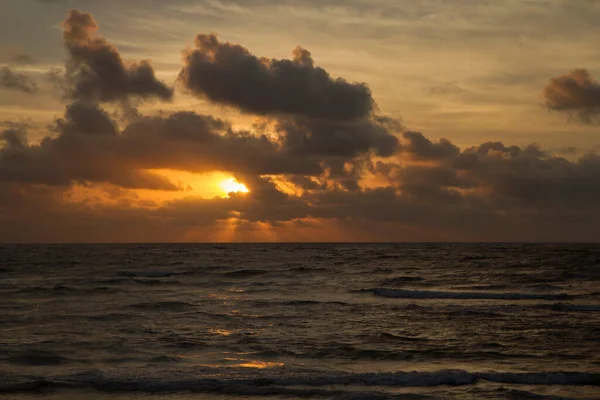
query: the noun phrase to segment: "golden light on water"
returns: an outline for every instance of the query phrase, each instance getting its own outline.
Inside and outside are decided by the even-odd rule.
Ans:
[[[227,193],[233,193],[231,192],[237,193],[241,192],[242,193],[248,193],[249,189],[242,183],[237,182],[234,178],[228,178],[230,179],[223,180],[220,184],[221,188]]]
[[[239,367],[248,368],[263,369],[281,367],[285,365],[284,363],[280,362],[274,362],[252,361],[246,361],[246,362],[238,364]]]
[[[210,329],[210,332],[213,334],[223,336],[230,336],[233,332],[233,331],[222,329]]]

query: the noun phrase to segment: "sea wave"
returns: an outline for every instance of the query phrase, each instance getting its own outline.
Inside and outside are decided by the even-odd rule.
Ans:
[[[306,388],[277,387],[254,385],[236,385],[232,386],[226,383],[214,382],[207,382],[203,385],[195,386],[184,385],[184,387],[147,385],[140,386],[123,383],[124,386],[108,384],[93,388],[103,392],[139,392],[167,394],[180,392],[205,393],[215,393],[221,395],[248,396],[264,398],[274,396],[309,398],[321,398],[345,400],[423,400],[434,399],[433,397],[419,394],[408,394],[396,395],[374,391],[357,391],[338,389]],[[0,394],[25,393],[33,393],[38,394],[61,389],[89,389],[91,388],[76,384],[67,384],[63,382],[56,382],[40,380],[0,387]]]
[[[566,311],[587,312],[600,312],[600,305],[590,304],[575,304],[557,303],[550,306],[551,309],[557,311]]]
[[[103,286],[99,286],[90,288],[66,286],[67,285],[56,285],[51,287],[35,286],[27,287],[17,290],[16,293],[29,295],[52,296],[52,297],[59,296],[81,296],[93,294],[101,294],[109,292],[114,293],[116,290]]]
[[[257,269],[241,269],[239,270],[223,273],[223,275],[232,278],[245,278],[263,275],[268,273],[269,271]]]
[[[531,359],[543,357],[545,354],[539,354],[519,352],[483,350],[464,350],[460,348],[451,349],[447,348],[443,349],[437,349],[431,348],[423,349],[385,350],[373,348],[365,348],[350,346],[346,346],[324,347],[303,352],[292,353],[296,357],[301,358],[322,360],[323,359],[346,359],[355,360],[388,361],[441,360],[464,360],[468,361],[481,360]]]
[[[130,308],[152,311],[176,311],[190,309],[196,307],[192,304],[187,302],[179,301],[164,301],[160,302],[150,302],[131,304],[127,306]]]
[[[388,279],[387,279],[381,282],[380,284],[385,285],[402,285],[411,283],[420,282],[424,281],[424,278],[419,277],[403,276],[400,276]]]
[[[65,364],[73,361],[73,360],[55,353],[47,351],[40,351],[33,350],[29,351],[22,351],[11,354],[3,358],[3,361],[13,365],[28,366],[55,366]]]
[[[570,372],[544,372],[522,373],[500,372],[470,372],[462,370],[447,370],[431,372],[415,372],[365,373],[360,374],[344,373],[328,373],[317,371],[290,371],[282,367],[266,371],[247,368],[214,368],[175,374],[171,376],[153,375],[120,376],[98,372],[59,376],[34,378],[9,376],[0,376],[0,393],[34,392],[50,388],[82,388],[118,392],[150,392],[155,393],[184,391],[232,394],[273,395],[299,394],[320,396],[340,394],[330,387],[337,385],[379,387],[418,387],[463,386],[473,385],[480,381],[519,385],[581,385],[600,386],[600,373]]]
[[[498,292],[494,293],[490,292],[458,292],[436,291],[408,290],[384,288],[372,288],[368,289],[362,289],[357,292],[369,292],[381,297],[394,298],[417,299],[486,299],[509,300],[565,300],[574,298],[574,296],[562,293],[541,294],[531,293],[506,293]]]
[[[118,271],[118,275],[127,277],[132,278],[162,278],[185,274],[180,272],[174,271],[150,270],[146,270],[144,271]]]

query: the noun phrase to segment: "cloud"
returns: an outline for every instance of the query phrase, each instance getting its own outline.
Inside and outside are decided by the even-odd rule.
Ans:
[[[198,36],[198,49],[187,52],[189,60],[203,59],[223,62],[210,66],[222,79],[231,68],[250,85],[233,88],[251,104],[258,104],[262,92],[265,100],[261,113],[266,112],[265,125],[251,131],[233,130],[228,122],[210,116],[184,111],[167,115],[142,117],[137,111],[132,123],[121,129],[95,102],[119,100],[127,106],[130,95],[168,97],[173,91],[154,79],[154,70],[146,63],[125,65],[116,49],[103,38],[96,36],[98,25],[92,15],[71,9],[63,27],[63,39],[69,51],[67,88],[77,100],[66,108],[65,118],[58,119],[54,128],[58,136],[47,135],[40,144],[5,147],[0,156],[0,165],[5,166],[0,179],[54,185],[65,185],[90,182],[105,182],[124,187],[175,190],[176,185],[145,172],[149,169],[168,168],[193,172],[224,171],[254,175],[320,176],[326,173],[344,187],[357,190],[364,156],[390,157],[400,149],[397,135],[402,128],[397,120],[372,114],[375,106],[369,88],[363,84],[351,84],[340,78],[333,80],[325,70],[315,67],[309,51],[299,48],[294,51],[294,60],[260,60],[238,45],[219,43],[215,36]],[[187,65],[188,77],[217,85],[229,96],[230,82],[212,79],[208,81],[192,72],[193,63]],[[261,77],[247,75],[254,67]],[[234,62],[240,54],[244,59],[241,66]],[[119,168],[128,172],[119,175]]]
[[[133,167],[115,157],[112,153],[115,149],[114,143],[118,141],[116,126],[106,113],[92,104],[78,102],[68,106],[64,119],[59,119],[56,124],[56,129],[60,134],[56,137],[46,136],[40,144],[28,145],[24,130],[6,129],[0,136],[6,144],[0,151],[0,181],[27,184],[42,184],[58,186],[69,186],[75,183],[84,184],[88,182],[109,182],[119,186],[130,188],[143,188],[167,190],[178,190],[177,186],[161,176]]]
[[[128,125],[123,131],[118,140],[119,154],[125,159],[148,168],[171,168],[195,172],[206,172],[218,170],[232,172],[243,171],[258,175],[283,174],[298,174],[313,175],[321,173],[320,159],[313,157],[290,156],[283,151],[277,141],[259,132],[235,131],[228,122],[210,116],[197,114],[193,112],[179,112],[166,116],[144,117]]]
[[[23,92],[31,94],[37,91],[37,87],[36,83],[26,76],[22,74],[15,72],[7,66],[3,66],[5,67],[0,67],[0,88],[4,88]]]
[[[240,45],[220,41],[214,34],[196,36],[195,47],[184,52],[184,66],[180,74],[180,81],[194,94],[205,97],[214,102],[238,108],[243,111],[263,115],[272,115],[287,114],[297,116],[340,121],[347,121],[370,117],[376,107],[369,88],[365,83],[350,83],[341,78],[332,78],[327,71],[315,65],[310,52],[300,47],[294,50],[292,59],[278,59],[258,58]]]
[[[138,62],[125,63],[116,48],[110,44],[102,37],[95,35],[99,27],[91,15],[72,8],[63,24],[63,39],[70,55],[67,76],[70,89],[70,94],[73,98],[108,102],[125,99],[132,95],[143,98],[156,97],[166,101],[173,97],[173,89],[167,86],[164,82],[157,80],[155,73],[149,61],[145,60]]]
[[[0,136],[0,226],[0,241],[154,241],[215,240],[215,235],[237,229],[238,239],[339,240],[596,240],[600,235],[599,187],[600,155],[581,151],[567,159],[537,145],[513,146],[496,140],[463,149],[448,139],[433,140],[420,132],[406,131],[397,119],[378,115],[369,86],[331,77],[326,70],[316,67],[309,51],[298,47],[290,60],[258,58],[240,45],[220,41],[213,35],[199,35],[194,48],[186,51],[180,78],[186,89],[217,104],[225,104],[262,117],[260,123],[249,129],[235,129],[229,121],[191,111],[163,112],[152,115],[137,114],[127,122],[117,123],[99,102],[126,102],[130,97],[170,99],[173,90],[157,80],[149,63],[126,64],[114,47],[96,35],[98,27],[92,16],[73,9],[64,25],[64,40],[69,51],[69,86],[75,99],[38,142],[28,135],[28,124],[4,124]],[[582,70],[552,80],[543,94],[547,107],[590,120],[596,118],[598,84]],[[230,193],[228,197],[200,198],[185,190],[185,185],[151,171],[165,169],[201,173],[218,171],[230,174],[249,188],[249,193]],[[147,192],[138,189],[172,192],[178,200],[164,201],[143,199]],[[261,229],[275,236],[255,236]],[[86,192],[103,191],[105,199]]]
[[[599,232],[592,225],[592,221],[600,221],[600,215],[595,206],[600,199],[600,191],[596,182],[600,176],[600,154],[590,153],[571,161],[534,146],[507,146],[500,142],[489,142],[480,145],[464,149],[448,158],[440,159],[434,165],[415,165],[390,162],[380,162],[375,165],[374,173],[387,179],[387,185],[396,189],[393,199],[387,207],[377,206],[385,210],[411,209],[418,225],[427,226],[429,217],[444,212],[439,218],[454,222],[456,226],[447,228],[462,232],[461,220],[469,215],[478,215],[481,221],[496,221],[497,226],[478,226],[477,230],[489,240],[499,240],[500,234],[495,235],[495,230],[510,225],[520,226],[529,240],[561,236],[561,232],[543,232],[543,229],[560,229],[561,225],[574,230],[564,236],[593,239],[591,232]],[[581,232],[575,233],[575,221],[581,224]],[[410,217],[400,213],[401,221],[410,221]],[[392,221],[394,213],[387,216]],[[586,216],[590,221],[582,223]]]
[[[44,212],[43,224],[54,219],[62,228],[60,235],[77,232],[79,240],[151,240],[169,241],[193,238],[197,240],[209,240],[232,218],[241,226],[275,230],[283,227],[301,232],[301,220],[323,227],[321,234],[314,232],[311,240],[351,240],[359,231],[361,240],[490,240],[495,241],[596,240],[600,231],[600,213],[596,205],[600,199],[597,180],[600,175],[600,155],[588,154],[573,161],[554,156],[535,147],[507,146],[497,141],[461,150],[459,154],[431,165],[387,162],[387,169],[380,164],[376,172],[389,178],[388,182],[377,187],[350,190],[319,183],[324,177],[311,178],[303,175],[293,175],[289,181],[304,187],[302,194],[284,193],[272,178],[238,171],[234,176],[252,189],[249,194],[232,194],[230,198],[207,199],[188,197],[157,206],[101,204],[93,206],[62,200],[63,187],[52,189],[8,182],[0,183],[0,187],[11,188],[0,191],[0,206],[13,212],[0,213],[5,226],[11,225],[22,232],[21,238],[39,238],[40,230],[24,232],[28,224],[17,225],[14,220],[22,222]],[[86,220],[94,230],[78,231],[76,221]],[[129,236],[125,236],[117,227],[126,224]],[[60,238],[48,230],[43,238]],[[101,226],[104,236],[97,233]]]
[[[3,133],[8,144],[0,152],[0,181],[30,183],[64,186],[73,184],[108,183],[127,188],[140,188],[162,190],[179,190],[180,186],[147,171],[153,169],[172,169],[198,173],[221,171],[244,175],[249,186],[256,177],[274,175],[317,177],[325,174],[333,181],[350,190],[359,190],[358,181],[364,169],[364,162],[371,157],[390,157],[399,150],[400,145],[396,135],[401,128],[397,121],[382,117],[352,121],[332,121],[293,117],[270,120],[251,131],[233,129],[230,123],[212,116],[186,111],[150,116],[139,115],[121,129],[97,103],[80,100],[67,106],[64,117],[57,119],[52,129],[57,135],[49,134],[38,144],[27,145],[25,133],[20,134],[20,141],[9,132]],[[74,37],[85,36],[85,32],[72,31]]]
[[[565,74],[551,79],[549,83],[544,89],[542,95],[544,105],[550,109],[567,113],[575,116],[585,123],[595,122],[600,112],[600,84],[594,80],[590,73],[584,69],[577,69]]]
[[[403,151],[409,154],[416,159],[422,159],[437,160],[455,156],[460,152],[459,148],[454,145],[447,139],[442,138],[436,144],[427,138],[420,132],[407,131],[403,133],[403,136],[406,141],[403,147]]]
[[[33,58],[29,55],[24,53],[20,53],[15,55],[11,58],[11,62],[17,64],[32,64],[35,62]]]
[[[319,183],[309,177],[298,175],[288,176],[287,179],[288,181],[297,187],[306,191],[311,190],[316,190],[323,187]]]
[[[546,208],[555,208],[567,211],[576,205],[582,208],[592,207],[600,198],[600,190],[596,182],[600,174],[600,154],[589,153],[573,161],[542,151],[536,146],[528,146],[523,148],[516,146],[506,146],[501,143],[488,143],[464,150],[454,161],[453,167],[471,181],[470,185],[482,189],[487,196],[508,207],[517,207],[533,210]]]
[[[400,131],[400,126],[395,121],[384,118],[378,118],[351,122],[319,120],[296,118],[282,118],[277,120],[276,131],[283,135],[283,145],[287,152],[294,155],[353,158],[361,154],[373,151],[376,156],[388,157],[396,153],[400,147],[399,141],[395,134]]]
[[[4,142],[5,147],[10,148],[23,148],[27,146],[27,138],[26,134],[27,130],[30,126],[29,124],[25,122],[18,123],[7,121],[0,125],[5,127],[6,129],[0,131],[0,143]]]
[[[55,136],[48,135],[39,144],[27,145],[24,133],[17,137],[12,129],[6,130],[2,136],[8,145],[0,150],[0,181],[62,185],[90,182],[106,182],[125,187],[167,190],[177,190],[177,186],[164,179],[143,171],[147,169],[169,168],[194,172],[227,171],[260,175],[283,174],[318,175],[323,172],[322,157],[303,153],[293,154],[282,147],[278,141],[263,135],[233,130],[229,123],[219,119],[190,112],[179,112],[162,116],[141,117],[120,130],[110,116],[96,104],[82,101],[78,101],[68,106],[64,117],[57,120],[53,128],[59,134]]]

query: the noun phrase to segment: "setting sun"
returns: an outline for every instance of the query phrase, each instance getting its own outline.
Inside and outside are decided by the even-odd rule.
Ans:
[[[237,192],[248,193],[249,189],[242,183],[237,182],[234,178],[230,178],[221,182],[221,186],[226,193],[232,193],[230,192],[239,193]]]

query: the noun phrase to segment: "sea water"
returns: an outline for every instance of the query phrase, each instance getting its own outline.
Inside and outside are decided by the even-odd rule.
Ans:
[[[128,245],[7,245],[0,247],[0,397],[19,399],[255,399],[259,398],[372,399],[600,399],[600,245],[510,244],[133,244]]]

